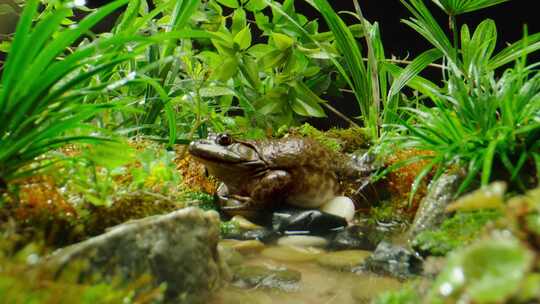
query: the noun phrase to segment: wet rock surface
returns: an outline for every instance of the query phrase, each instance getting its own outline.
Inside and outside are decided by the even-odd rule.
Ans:
[[[341,230],[348,226],[345,218],[318,210],[289,209],[291,210],[282,210],[273,214],[272,221],[272,226],[273,230],[280,233],[295,234],[307,234],[320,235]]]
[[[437,229],[446,217],[446,208],[452,201],[460,183],[461,179],[461,175],[457,174],[443,174],[429,186],[428,194],[423,198],[409,231],[409,239],[413,240],[420,232]]]
[[[165,298],[168,302],[205,303],[209,293],[219,287],[226,272],[218,255],[217,246],[219,238],[219,218],[216,212],[204,212],[197,208],[187,208],[164,215],[150,217],[121,224],[101,235],[59,250],[45,260],[45,265],[59,276],[74,263],[85,262],[88,266],[79,279],[81,281],[89,280],[93,276],[98,275],[106,279],[119,277],[127,282],[149,273],[152,277],[151,285],[156,286],[166,282]]]
[[[372,252],[361,250],[345,250],[343,251],[331,252],[320,255],[317,259],[317,263],[322,266],[332,269],[342,271],[350,271],[356,266],[362,263]]]
[[[297,271],[284,268],[274,269],[262,266],[254,265],[242,265],[244,266],[239,266],[232,269],[233,275],[233,284],[238,287],[243,288],[267,288],[276,289],[284,291],[295,291],[299,289],[299,283],[301,279],[301,273]]]
[[[273,247],[270,247],[262,251],[261,255],[265,257],[270,258],[277,261],[290,262],[304,262],[313,261],[324,252],[323,250],[311,247],[282,246],[277,246]]]
[[[277,240],[277,245],[286,246],[292,246],[311,247],[309,246],[316,247],[323,247],[327,246],[328,242],[325,238],[317,236],[305,235],[293,235],[289,236],[285,236]]]
[[[229,239],[248,240],[256,240],[260,241],[264,243],[269,243],[279,238],[280,234],[270,229],[264,228],[259,229],[243,231],[236,233],[223,235],[223,238]]]
[[[370,250],[374,250],[379,242],[384,238],[385,232],[372,225],[361,226],[355,225],[336,233],[331,239],[327,247],[333,250],[348,250],[353,249]]]
[[[370,271],[378,274],[387,275],[402,279],[405,279],[422,273],[423,259],[416,253],[404,247],[383,241],[377,247],[373,254],[367,258],[363,264],[353,269],[354,272]]]

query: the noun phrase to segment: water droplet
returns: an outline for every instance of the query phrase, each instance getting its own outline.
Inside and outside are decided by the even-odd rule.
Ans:
[[[442,284],[439,289],[440,293],[444,296],[448,296],[452,293],[453,289],[452,285],[450,283],[446,282],[447,283]]]

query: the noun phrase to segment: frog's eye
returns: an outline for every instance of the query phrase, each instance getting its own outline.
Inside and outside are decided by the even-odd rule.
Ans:
[[[217,136],[216,140],[219,145],[226,146],[230,145],[232,142],[232,138],[229,134],[225,133],[222,133]]]

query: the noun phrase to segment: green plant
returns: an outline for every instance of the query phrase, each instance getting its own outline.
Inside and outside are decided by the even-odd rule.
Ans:
[[[324,107],[328,107],[319,96],[331,86],[331,74],[328,63],[331,55],[330,51],[322,50],[311,41],[314,39],[330,49],[332,40],[328,33],[318,33],[318,22],[309,20],[304,16],[294,11],[294,1],[288,0],[281,5],[274,1],[217,1],[234,10],[231,15],[220,20],[216,26],[216,33],[222,39],[212,39],[212,45],[216,50],[207,49],[201,52],[200,56],[203,62],[211,71],[206,88],[224,92],[223,88],[228,88],[228,93],[221,103],[221,110],[227,112],[235,99],[245,116],[256,122],[256,126],[260,125],[273,127],[293,124],[305,117],[325,117]],[[224,12],[221,7],[217,7],[210,2],[206,16],[220,15]],[[262,10],[271,3],[272,12],[271,17]],[[293,22],[281,15],[280,10],[284,10]],[[258,31],[263,33],[263,37],[252,37]],[[228,27],[226,21],[230,17],[232,21]],[[293,24],[298,24],[302,27],[301,31]],[[252,23],[257,29],[250,28]],[[250,25],[250,17],[254,20]],[[306,37],[306,32],[312,38]]]
[[[71,9],[62,5],[47,9],[37,18],[39,1],[32,0],[26,2],[3,70],[0,89],[0,118],[3,122],[0,127],[0,179],[3,183],[35,172],[41,168],[38,162],[31,165],[37,157],[42,155],[46,152],[72,142],[99,143],[110,140],[104,133],[87,122],[104,109],[115,107],[112,103],[83,103],[110,90],[111,86],[118,86],[126,83],[136,75],[130,75],[118,83],[106,78],[97,84],[94,80],[94,75],[112,73],[119,64],[133,59],[153,40],[127,33],[118,34],[88,42],[83,41],[83,45],[75,48],[71,46],[87,35],[92,27],[109,14],[127,3],[127,0],[119,0],[106,5],[90,14],[78,23],[71,26],[63,26],[63,22],[71,13]],[[120,48],[129,43],[131,44],[132,52],[122,52]]]
[[[540,130],[540,101],[538,97],[540,76],[533,66],[526,66],[526,54],[540,49],[540,33],[528,35],[495,54],[497,32],[494,21],[488,19],[480,23],[471,36],[468,25],[462,25],[460,36],[454,29],[454,44],[449,39],[421,0],[402,1],[413,15],[412,19],[404,21],[434,45],[432,60],[443,56],[445,82],[446,86],[432,91],[429,96],[435,106],[419,105],[415,108],[402,108],[409,116],[409,120],[399,119],[396,129],[404,132],[392,138],[400,143],[400,147],[431,151],[433,153],[406,160],[412,162],[422,159],[429,160],[417,177],[413,185],[412,197],[423,178],[435,169],[435,178],[456,165],[467,168],[467,175],[457,193],[465,192],[479,176],[481,184],[485,185],[495,178],[507,180],[522,190],[533,185],[538,178],[540,163],[540,157],[538,153]],[[472,1],[469,6],[461,2],[447,2],[441,3],[448,13],[458,14],[488,5],[493,5],[502,1]],[[513,68],[508,68],[501,73],[501,68],[514,60],[518,60]]]
[[[324,53],[277,12],[267,13],[265,1],[195,1],[181,1],[171,10],[171,2],[158,2],[154,10],[148,12],[145,1],[131,1],[122,19],[116,27],[115,32],[127,31],[132,34],[139,32],[155,34],[162,32],[173,34],[178,32],[170,42],[152,46],[146,50],[146,56],[138,58],[123,66],[127,73],[142,64],[151,66],[144,74],[138,73],[138,84],[117,91],[118,95],[134,106],[135,111],[122,116],[117,124],[132,131],[141,131],[161,141],[168,136],[168,143],[186,143],[197,135],[204,138],[208,129],[219,131],[227,129],[238,129],[252,137],[260,137],[271,127],[295,124],[304,117],[325,115],[323,108],[324,102],[319,96],[328,88],[335,86],[331,79],[332,70],[328,62],[329,50]],[[293,11],[292,1],[288,1],[285,9],[321,43],[330,48],[333,37],[327,33],[318,33],[318,24]],[[255,38],[254,33],[263,33]]]
[[[349,13],[359,20],[358,24],[348,27],[326,0],[305,0],[320,12],[331,30],[331,34],[335,40],[336,48],[341,57],[336,56],[336,50],[320,43],[302,27],[302,25],[294,20],[287,11],[274,2],[266,0],[266,2],[288,19],[295,26],[297,30],[307,37],[323,52],[328,54],[329,59],[346,83],[352,90],[360,109],[362,122],[369,132],[372,139],[378,139],[383,133],[383,126],[396,121],[396,113],[398,105],[403,102],[399,93],[403,87],[407,85],[421,92],[428,93],[437,87],[429,81],[417,75],[439,55],[428,52],[419,56],[407,69],[402,69],[385,58],[384,49],[378,24],[368,22],[363,16],[359,5],[355,0],[356,13]],[[365,39],[366,51],[364,52],[361,45],[356,39],[361,37]],[[359,28],[361,35],[354,35],[353,28]],[[362,56],[366,52],[366,59]]]

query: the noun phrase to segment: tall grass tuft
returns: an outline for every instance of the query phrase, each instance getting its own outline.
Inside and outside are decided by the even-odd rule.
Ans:
[[[113,107],[113,104],[104,104],[93,102],[86,102],[110,89],[111,85],[119,85],[104,82],[96,83],[91,81],[95,75],[114,71],[119,64],[133,58],[144,49],[144,43],[134,45],[131,52],[123,52],[121,46],[137,41],[144,42],[144,38],[133,35],[116,34],[109,37],[96,39],[79,47],[72,47],[75,43],[86,37],[92,27],[109,14],[126,4],[129,0],[116,0],[94,11],[78,23],[66,27],[62,23],[70,14],[70,8],[63,7],[47,10],[38,17],[39,0],[28,0],[18,23],[11,49],[6,60],[1,80],[0,91],[0,167],[0,179],[3,183],[30,174],[41,168],[37,165],[29,166],[35,159],[46,152],[72,142],[98,143],[108,139],[87,122],[103,109]],[[129,75],[120,83],[126,83],[133,75]]]

